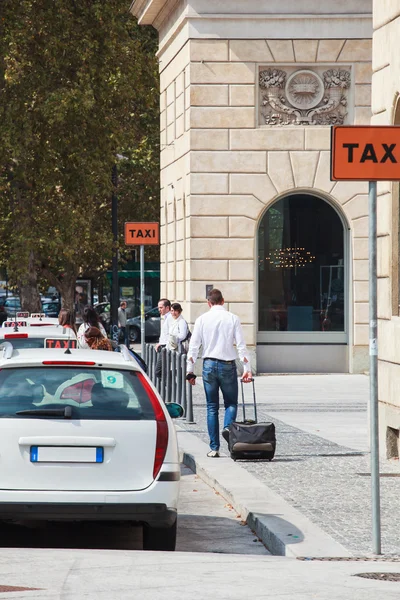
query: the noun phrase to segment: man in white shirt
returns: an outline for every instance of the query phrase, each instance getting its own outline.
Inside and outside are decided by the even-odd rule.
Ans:
[[[220,440],[219,435],[219,390],[220,388],[224,399],[225,412],[224,423],[224,433],[229,427],[230,423],[236,419],[238,398],[238,386],[235,345],[244,369],[242,380],[246,383],[252,380],[250,363],[239,318],[224,308],[224,299],[219,289],[212,289],[208,297],[208,305],[211,310],[198,318],[195,323],[189,347],[187,365],[187,378],[191,384],[195,385],[195,377],[193,370],[201,346],[203,358],[203,370],[202,374],[207,406],[207,423],[210,440],[210,452],[206,455],[213,458],[219,457]]]
[[[160,334],[159,341],[155,348],[157,353],[158,352],[155,373],[157,378],[161,379],[162,372],[162,368],[161,353],[162,348],[166,346],[168,340],[166,339],[167,333],[167,329],[165,326],[166,322],[171,316],[171,301],[165,298],[163,298],[158,301],[158,309],[160,314],[161,320]]]

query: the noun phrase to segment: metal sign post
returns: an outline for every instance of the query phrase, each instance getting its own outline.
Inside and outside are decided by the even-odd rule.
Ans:
[[[378,415],[378,367],[377,318],[377,185],[376,181],[369,181],[369,321],[369,348],[370,382],[370,434],[371,468],[372,514],[372,532],[373,552],[381,555],[380,494],[379,465],[379,438]]]
[[[380,482],[379,475],[379,429],[378,366],[377,259],[377,181],[400,181],[399,167],[400,159],[400,126],[333,126],[331,132],[331,181],[369,181],[369,358],[370,380],[370,431],[372,526],[372,549],[375,554],[381,554]]]
[[[125,222],[125,245],[140,245],[140,319],[141,341],[141,356],[145,361],[145,274],[144,249],[145,245],[159,245],[159,224],[155,222]]]
[[[141,327],[141,357],[145,360],[145,289],[144,266],[144,246],[143,243],[140,247],[140,311],[141,321],[140,319]]]

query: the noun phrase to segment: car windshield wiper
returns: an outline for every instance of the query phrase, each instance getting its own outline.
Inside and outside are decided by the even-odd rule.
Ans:
[[[43,416],[56,417],[58,416],[66,418],[72,418],[72,406],[66,406],[62,408],[47,408],[49,409],[44,408],[30,409],[18,411],[14,414],[24,416]]]

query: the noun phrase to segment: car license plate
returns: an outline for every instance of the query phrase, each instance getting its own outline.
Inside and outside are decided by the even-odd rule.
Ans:
[[[55,446],[31,446],[30,451],[30,461],[33,462],[82,463],[102,463],[104,459],[104,451],[103,447],[83,447],[71,446],[67,447]]]

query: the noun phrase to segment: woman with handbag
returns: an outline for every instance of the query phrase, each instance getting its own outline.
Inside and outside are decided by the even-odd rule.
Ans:
[[[83,312],[83,322],[80,326],[77,333],[78,342],[80,348],[89,349],[90,347],[85,336],[86,330],[92,327],[97,328],[101,333],[103,337],[108,338],[105,330],[99,319],[99,318],[94,308],[90,306],[86,306]]]
[[[171,303],[171,318],[165,321],[167,345],[166,345],[167,349],[182,352],[182,342],[187,339],[188,331],[188,325],[182,314],[182,306],[178,303]]]

